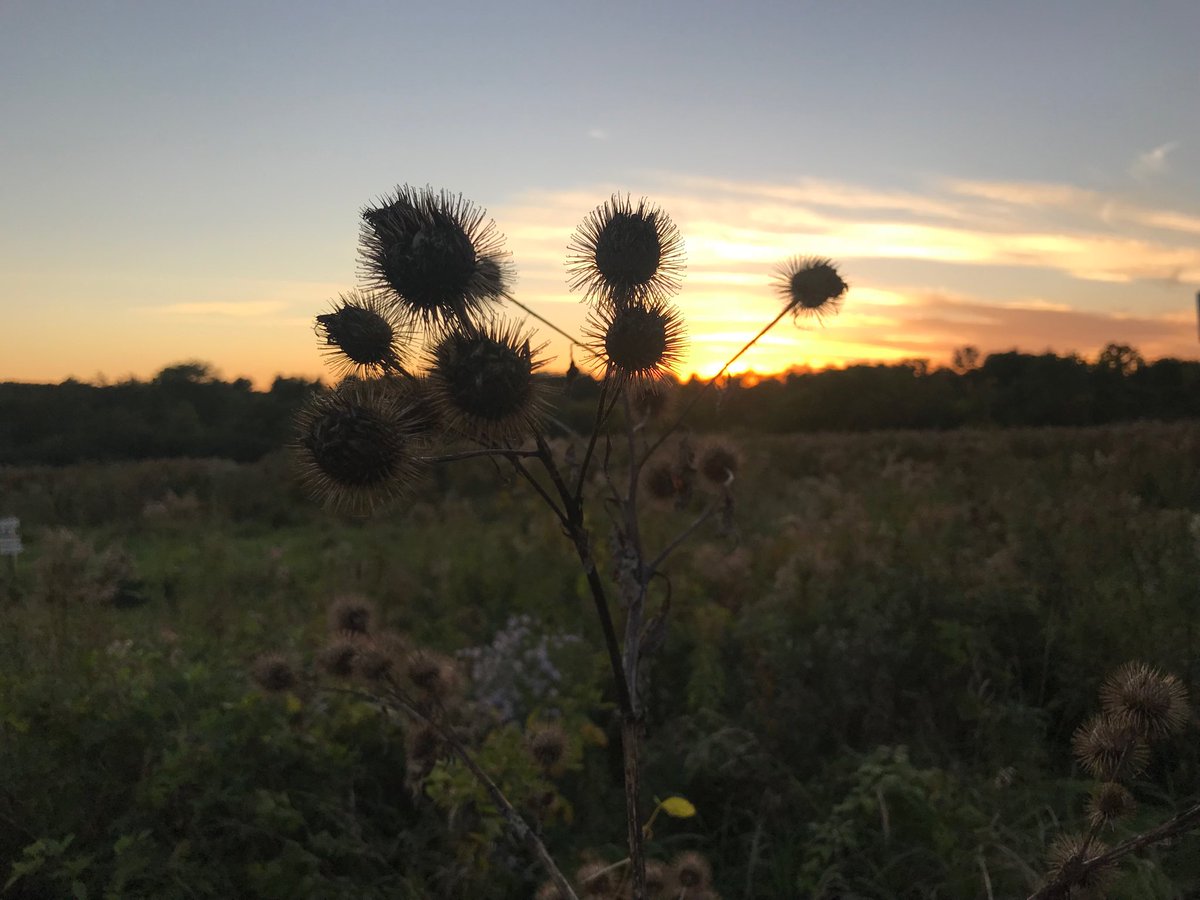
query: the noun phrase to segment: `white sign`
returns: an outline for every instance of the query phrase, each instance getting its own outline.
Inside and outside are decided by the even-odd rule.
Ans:
[[[19,533],[19,519],[15,517],[0,518],[0,555],[15,556],[21,553],[23,549]]]

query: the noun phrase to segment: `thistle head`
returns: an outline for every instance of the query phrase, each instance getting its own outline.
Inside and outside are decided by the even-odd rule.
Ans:
[[[683,320],[676,306],[668,303],[632,304],[604,307],[592,313],[585,328],[586,346],[594,360],[622,382],[632,383],[640,391],[670,378],[683,353],[686,344]]]
[[[736,451],[728,445],[723,443],[713,443],[703,450],[699,458],[699,470],[701,475],[714,486],[724,487],[731,483],[740,465],[740,459]]]
[[[704,856],[694,851],[687,851],[677,856],[672,862],[672,866],[676,883],[682,888],[690,892],[706,889],[710,885],[712,874],[711,866]]]
[[[329,624],[332,632],[345,632],[366,635],[369,631],[374,612],[373,604],[364,597],[357,595],[344,595],[335,599],[329,610]]]
[[[1128,724],[1102,713],[1094,716],[1078,728],[1072,738],[1072,745],[1077,759],[1096,778],[1103,781],[1121,781],[1134,777],[1144,769],[1149,757],[1148,747],[1143,737]]]
[[[251,667],[251,675],[256,684],[265,691],[272,693],[281,693],[291,690],[298,682],[297,674],[291,661],[281,653],[267,653],[259,656],[255,659]]]
[[[643,483],[650,496],[657,500],[664,501],[669,501],[675,498],[677,491],[677,480],[670,462],[658,461],[646,468],[643,477]]]
[[[1122,666],[1109,676],[1099,691],[1103,709],[1111,718],[1124,723],[1149,741],[1179,732],[1189,720],[1189,709],[1186,689],[1175,676],[1161,673],[1149,665],[1137,662],[1131,662]]]
[[[1103,854],[1108,848],[1104,843],[1093,838],[1090,842],[1078,834],[1064,834],[1057,837],[1050,847],[1047,856],[1048,876],[1051,881],[1060,881],[1069,888],[1068,896],[1082,900],[1098,900],[1106,896],[1106,890],[1115,873],[1115,863],[1110,862],[1086,870],[1084,864],[1087,859]]]
[[[398,371],[402,365],[402,353],[413,337],[411,331],[400,322],[381,294],[352,291],[340,296],[330,311],[316,317],[316,329],[323,353],[331,360],[339,376],[364,377]]]
[[[452,429],[473,437],[488,440],[508,440],[527,432],[535,426],[542,409],[542,392],[534,374],[543,363],[536,348],[531,348],[529,335],[518,325],[507,325],[494,321],[479,328],[447,330],[433,347],[429,362],[429,388],[442,420]]]
[[[352,632],[339,632],[332,637],[317,655],[317,663],[319,668],[328,675],[338,678],[349,678],[355,674],[356,662],[365,645],[362,635]]]
[[[643,198],[634,204],[628,196],[616,195],[591,212],[578,227],[568,246],[568,271],[571,290],[583,290],[586,299],[596,299],[603,305],[610,304],[621,305],[633,301],[649,302],[663,299],[678,292],[684,264],[683,246],[678,230],[666,214]]]
[[[548,773],[554,774],[560,771],[568,749],[568,736],[559,723],[543,723],[532,728],[527,738],[527,742],[530,753],[542,769]]]
[[[793,313],[793,318],[811,317],[819,321],[828,315],[836,315],[848,286],[831,260],[822,258],[795,257],[782,265],[777,271],[775,286],[785,303],[785,308]]]
[[[303,479],[310,491],[327,504],[357,512],[368,512],[400,491],[415,478],[416,459],[413,449],[414,430],[405,410],[372,383],[348,380],[337,388],[314,397],[298,417],[298,435],[293,447]]]
[[[419,649],[409,654],[405,666],[405,675],[412,684],[429,698],[442,703],[457,689],[459,682],[458,672],[452,660],[444,656],[425,649]]]
[[[1116,821],[1132,814],[1137,805],[1133,796],[1127,788],[1116,782],[1105,782],[1098,785],[1093,792],[1089,804],[1089,821],[1096,828],[1106,825],[1113,825]]]
[[[502,240],[491,220],[485,220],[485,213],[459,195],[403,186],[362,212],[363,223],[360,240],[360,258],[364,276],[372,288],[385,292],[397,310],[428,324],[455,321],[465,325],[472,314],[505,290]]]

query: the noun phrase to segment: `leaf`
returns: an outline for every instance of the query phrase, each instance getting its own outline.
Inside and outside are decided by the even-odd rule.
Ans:
[[[689,801],[684,798],[677,796],[671,796],[662,801],[659,805],[669,816],[676,818],[689,818],[694,816],[697,812],[695,806]]]
[[[293,694],[289,693],[286,698],[286,709],[288,713],[293,715],[299,712],[302,708],[302,702],[298,697]]]

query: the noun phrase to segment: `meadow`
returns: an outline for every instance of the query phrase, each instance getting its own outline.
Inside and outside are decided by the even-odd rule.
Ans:
[[[621,760],[603,649],[582,575],[559,526],[530,493],[486,459],[436,471],[396,508],[367,520],[326,512],[303,495],[281,453],[252,464],[200,459],[0,469],[0,515],[19,516],[26,545],[0,609],[0,897],[531,898],[543,878],[469,778],[444,759],[418,771],[409,725],[343,685],[316,676],[332,599],[354,593],[370,599],[381,625],[459,661],[472,725],[463,735],[569,868],[623,856]],[[730,898],[1024,898],[1042,877],[1047,847],[1061,831],[1084,829],[1091,779],[1072,758],[1071,735],[1095,709],[1102,679],[1122,662],[1139,659],[1178,676],[1196,694],[1200,584],[1200,421],[1099,426],[807,435],[722,434],[741,454],[732,530],[698,532],[669,564],[672,622],[648,675],[644,795],[687,797],[696,816],[655,819],[648,854],[667,861],[690,849],[705,854],[721,897]],[[1115,844],[1200,796],[1200,747],[1193,727],[1160,746],[1133,790],[1139,807],[1104,839]],[[1137,854],[1123,866],[1108,896],[1163,900],[1200,892],[1200,837],[1189,835]],[[551,714],[570,725],[571,753],[561,771],[548,778],[522,752],[521,726]],[[258,657],[277,651],[304,675],[289,691],[265,693],[249,675]],[[645,517],[650,540],[662,543],[688,520],[666,506]],[[588,523],[603,549],[607,524]]]

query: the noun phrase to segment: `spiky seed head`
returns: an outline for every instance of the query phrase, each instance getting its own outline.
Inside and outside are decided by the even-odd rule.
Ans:
[[[255,659],[251,667],[251,674],[253,679],[263,690],[273,693],[282,693],[290,690],[298,683],[297,674],[291,661],[285,656],[279,653],[267,653],[259,656]]]
[[[1089,820],[1094,827],[1114,824],[1117,820],[1129,816],[1136,808],[1136,801],[1128,789],[1117,782],[1105,782],[1098,785],[1093,792],[1089,805]]]
[[[327,644],[320,650],[317,656],[318,667],[327,674],[339,678],[348,678],[355,674],[356,661],[365,644],[361,635],[354,632],[339,632],[331,637]]]
[[[568,895],[562,891],[560,887],[552,881],[547,881],[540,885],[535,896],[535,900],[568,900]]]
[[[534,727],[528,737],[528,746],[531,754],[544,771],[556,772],[566,756],[568,745],[568,736],[559,723],[544,723]]]
[[[1189,709],[1186,689],[1174,675],[1164,674],[1144,663],[1131,662],[1122,666],[1109,676],[1099,691],[1103,708],[1110,717],[1125,723],[1150,741],[1178,732],[1188,721]]]
[[[699,469],[704,478],[713,484],[719,486],[725,486],[731,482],[739,467],[740,461],[738,454],[732,447],[722,443],[716,443],[709,446],[701,453],[699,461]]]
[[[354,661],[355,674],[370,682],[383,682],[394,672],[397,666],[397,657],[387,647],[372,639],[367,641],[356,655]]]
[[[636,303],[622,306],[606,307],[592,312],[585,328],[586,346],[593,360],[622,381],[631,383],[639,390],[670,378],[683,353],[686,342],[682,317],[675,305],[664,303],[645,305]]]
[[[350,379],[332,390],[314,397],[298,417],[298,435],[293,447],[302,478],[311,492],[328,505],[359,513],[368,512],[394,496],[414,480],[417,466],[412,444],[413,429],[403,409],[375,385]]]
[[[676,480],[671,464],[659,461],[646,468],[643,480],[648,493],[655,499],[662,501],[672,500],[675,496],[677,488]]]
[[[533,429],[542,410],[542,392],[534,374],[544,362],[537,356],[540,348],[532,348],[529,335],[518,325],[506,325],[494,320],[480,328],[447,330],[433,348],[430,360],[429,385],[442,418],[449,427],[475,438],[502,440],[510,439]]]
[[[316,316],[316,329],[324,354],[330,359],[339,375],[363,377],[397,371],[402,367],[402,355],[413,334],[399,322],[380,293],[352,291],[340,296],[329,313]]]
[[[585,299],[619,305],[638,300],[645,301],[660,300],[678,292],[684,264],[683,246],[678,230],[666,214],[643,198],[634,205],[629,196],[614,195],[611,199],[592,211],[577,228],[568,245],[568,277],[571,290],[583,290]]]
[[[783,298],[787,309],[791,311],[795,320],[805,316],[820,319],[837,313],[848,286],[831,260],[823,258],[807,257],[796,257],[784,263],[778,270],[774,286]]]
[[[1077,759],[1098,779],[1104,781],[1115,781],[1126,780],[1140,773],[1144,769],[1149,757],[1148,747],[1144,739],[1128,724],[1102,713],[1094,716],[1078,728],[1072,738],[1072,745]]]
[[[712,873],[710,864],[704,856],[694,851],[686,851],[675,858],[672,865],[677,883],[683,888],[690,890],[707,888],[711,882]]]
[[[667,897],[671,879],[671,870],[666,864],[658,860],[648,860],[645,865],[645,884],[648,897],[652,900],[657,900]]]
[[[576,875],[576,879],[582,895],[586,897],[607,897],[618,885],[613,871],[605,863],[597,861],[587,863],[579,868]]]
[[[430,188],[418,189],[405,185],[362,212],[363,223],[360,240],[360,260],[364,275],[371,287],[386,292],[398,311],[411,315],[428,324],[466,319],[504,290],[503,242],[492,221],[485,219],[485,213],[460,196]]]
[[[408,746],[408,754],[410,759],[423,765],[430,763],[437,759],[443,748],[443,740],[432,727],[426,725],[413,730],[409,735]]]
[[[419,649],[409,654],[405,667],[405,674],[412,684],[431,698],[441,701],[447,698],[458,686],[458,672],[452,660],[440,654],[424,649]]]
[[[1115,864],[1111,862],[1085,870],[1084,862],[1101,855],[1109,848],[1103,842],[1094,839],[1089,842],[1079,834],[1061,834],[1052,842],[1047,854],[1048,876],[1051,882],[1060,881],[1069,887],[1069,896],[1074,900],[1102,900],[1115,872]]]
[[[369,631],[374,612],[374,608],[370,601],[359,595],[343,595],[336,598],[329,608],[329,622],[331,630],[337,632],[349,632],[366,635]]]

